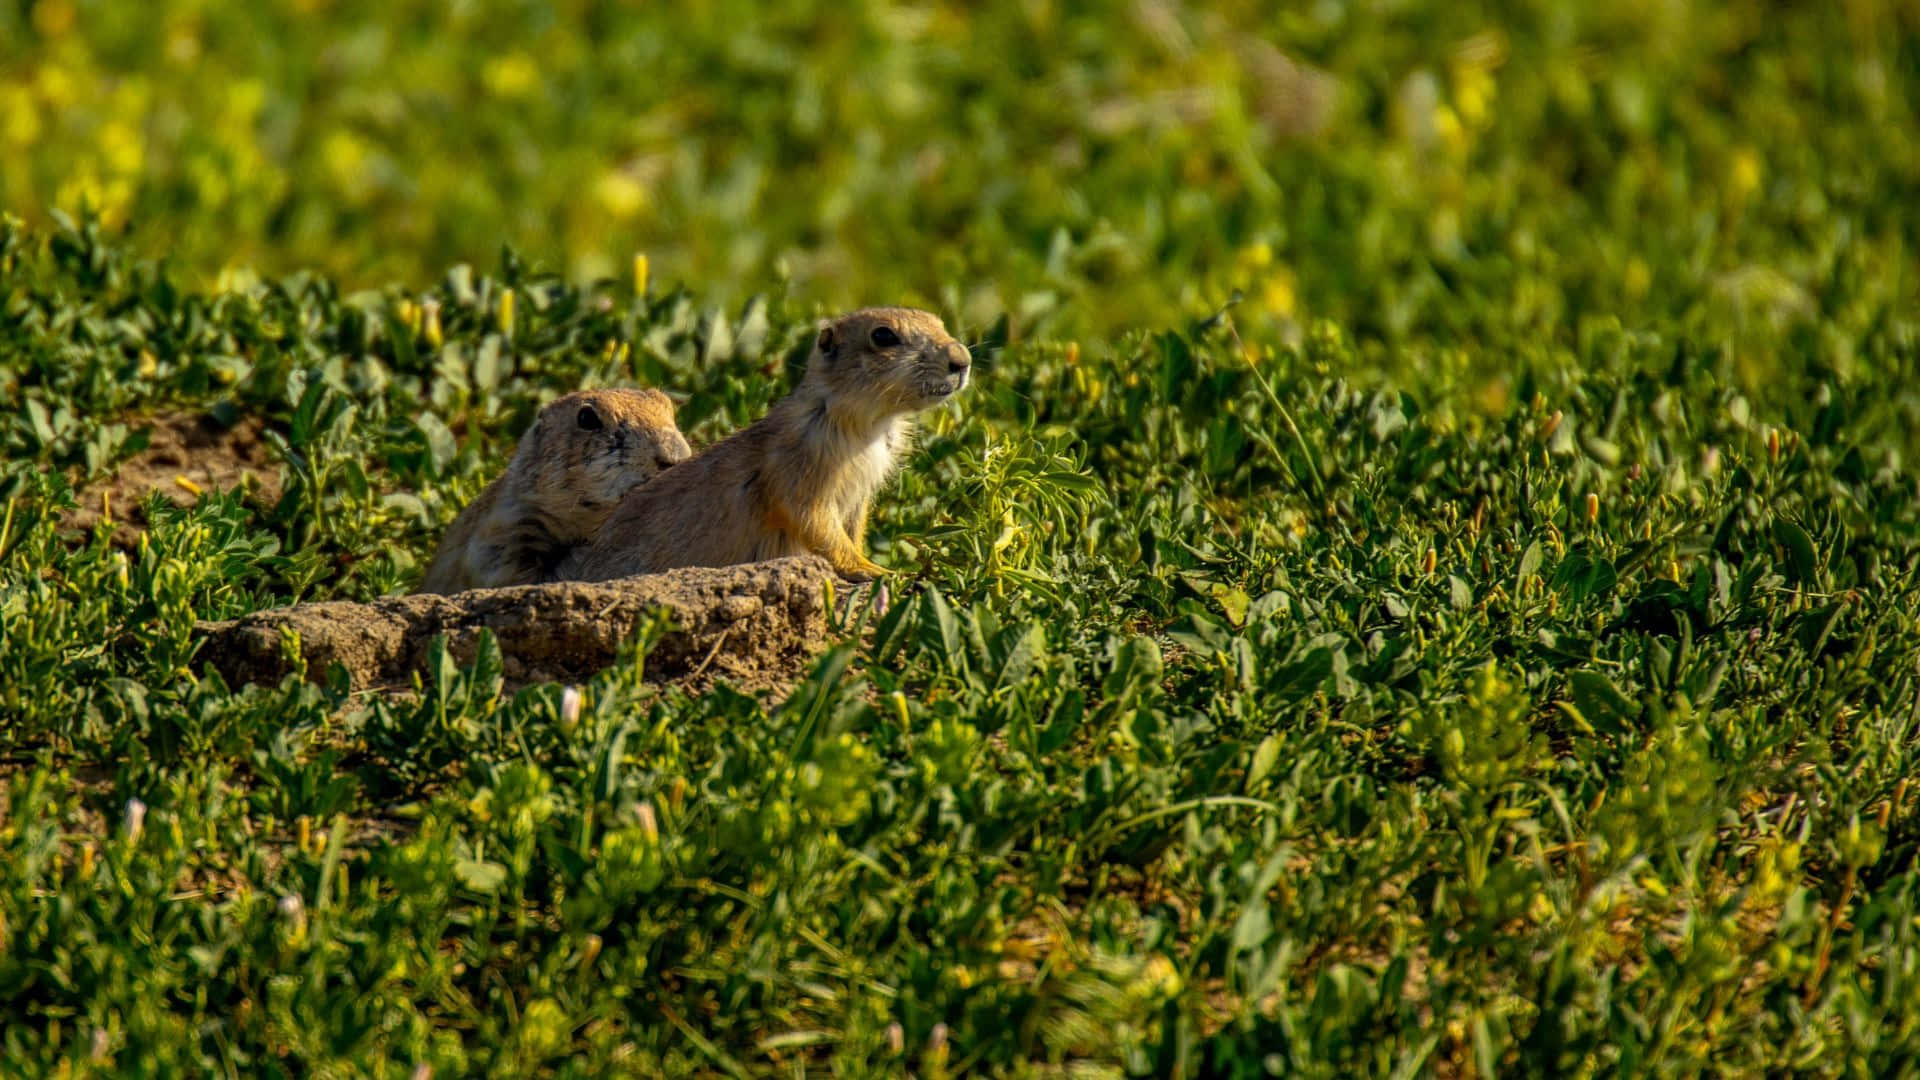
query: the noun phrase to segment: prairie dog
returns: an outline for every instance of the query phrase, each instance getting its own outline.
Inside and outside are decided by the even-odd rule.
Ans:
[[[556,577],[601,580],[686,566],[720,566],[808,553],[824,556],[846,578],[863,582],[886,572],[863,554],[870,502],[910,443],[910,415],[946,400],[967,386],[972,357],[933,314],[913,309],[878,306],[853,312],[821,327],[801,382],[763,418],[627,495],[589,542],[561,561]]]
[[[519,444],[507,470],[455,518],[422,581],[421,592],[438,593],[551,581],[556,566],[574,547],[592,538],[625,493],[691,456],[691,449],[676,425],[672,400],[658,390],[601,389],[569,393],[543,407]]]

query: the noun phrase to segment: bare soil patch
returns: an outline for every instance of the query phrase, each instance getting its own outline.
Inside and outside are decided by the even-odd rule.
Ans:
[[[65,517],[67,526],[88,531],[110,515],[117,524],[113,543],[130,547],[146,523],[139,506],[149,492],[157,491],[177,505],[191,505],[201,493],[244,487],[259,506],[271,506],[279,501],[282,485],[277,459],[263,436],[265,425],[259,417],[242,417],[230,426],[209,413],[179,412],[156,414],[141,422],[149,431],[149,446],[122,464],[112,477],[84,488],[78,495],[79,506]]]

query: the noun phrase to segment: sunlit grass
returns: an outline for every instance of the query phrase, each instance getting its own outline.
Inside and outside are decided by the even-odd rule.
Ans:
[[[685,1075],[1897,1074],[1920,1051],[1919,494],[1917,28],[1905,7],[1535,6],[994,5],[987,8],[777,5],[116,4],[45,0],[0,15],[0,237],[0,1074]],[[338,678],[236,689],[210,673],[194,624],[289,602],[369,598],[411,588],[446,524],[501,466],[542,401],[585,384],[664,386],[696,444],[747,424],[788,388],[819,315],[872,300],[930,305],[976,348],[977,383],[923,423],[915,452],[877,505],[871,546],[896,575],[798,685],[766,699],[650,687],[624,662],[585,686],[506,688],[504,658],[430,656],[415,697],[352,695]],[[99,481],[143,448],[154,417],[182,409],[259,423],[279,486],[172,504],[102,505]],[[91,534],[62,525],[76,500],[108,516]]]

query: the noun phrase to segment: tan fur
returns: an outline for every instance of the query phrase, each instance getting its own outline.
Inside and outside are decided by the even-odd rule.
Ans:
[[[422,592],[441,593],[554,580],[554,568],[575,547],[591,539],[628,491],[691,456],[691,449],[675,424],[673,401],[658,390],[603,389],[566,394],[545,406],[519,444],[508,469],[454,520],[422,582]]]
[[[589,544],[577,549],[558,569],[558,577],[600,580],[685,566],[720,566],[808,553],[825,556],[843,576],[866,581],[886,572],[863,554],[870,502],[910,443],[910,415],[945,400],[966,386],[972,361],[966,347],[953,339],[936,316],[909,308],[868,308],[849,314],[822,328],[800,384],[760,420],[628,495]],[[875,343],[875,332],[893,333],[898,344]]]

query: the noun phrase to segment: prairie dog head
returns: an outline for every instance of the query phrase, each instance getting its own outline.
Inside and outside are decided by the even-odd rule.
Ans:
[[[672,400],[659,390],[603,389],[567,393],[544,406],[520,444],[510,470],[519,480],[519,490],[558,539],[584,540],[592,535],[617,503],[629,490],[691,456],[691,448],[677,427]]]
[[[822,381],[839,398],[868,405],[876,415],[896,415],[918,411],[942,402],[965,387],[970,378],[971,358],[968,348],[950,336],[939,317],[915,308],[875,307],[857,310],[821,327],[808,363],[808,377]]]

